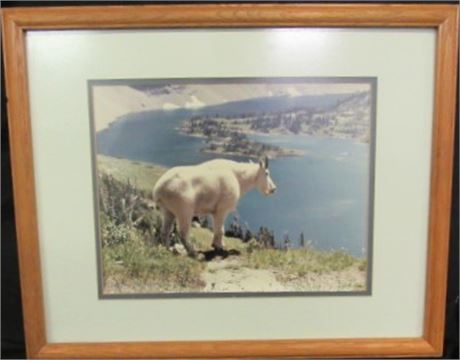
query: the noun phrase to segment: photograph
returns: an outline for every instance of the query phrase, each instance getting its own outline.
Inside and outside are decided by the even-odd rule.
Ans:
[[[118,79],[93,79],[88,81],[89,103],[93,148],[97,266],[100,298],[127,297],[297,295],[367,295],[371,294],[374,158],[377,79],[372,77],[267,77],[260,78]]]

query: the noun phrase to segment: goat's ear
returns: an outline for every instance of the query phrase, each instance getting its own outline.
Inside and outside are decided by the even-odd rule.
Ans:
[[[261,168],[265,168],[265,161],[263,157],[262,156],[259,160],[259,164]]]
[[[268,157],[266,156],[262,157],[261,157],[259,161],[260,166],[265,169],[268,169]]]

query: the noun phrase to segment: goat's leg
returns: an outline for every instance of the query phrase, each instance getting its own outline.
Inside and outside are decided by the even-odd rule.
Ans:
[[[183,215],[184,216],[178,217],[178,225],[180,238],[183,245],[187,252],[190,257],[197,257],[197,253],[193,246],[190,244],[188,240],[189,232],[191,224],[191,216],[187,216]]]
[[[223,241],[224,229],[224,223],[226,215],[225,213],[218,213],[213,215],[213,230],[214,234],[213,238],[212,247],[217,250],[222,250],[224,247]]]
[[[171,247],[170,246],[170,237],[175,218],[173,213],[168,210],[163,208],[161,211],[162,211],[162,224],[160,236],[160,243],[162,244],[167,248]]]

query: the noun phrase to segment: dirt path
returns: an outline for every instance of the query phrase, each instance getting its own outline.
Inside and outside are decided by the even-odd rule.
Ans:
[[[203,292],[266,292],[289,291],[350,291],[363,290],[365,282],[365,272],[359,270],[355,267],[340,271],[333,271],[321,274],[311,273],[301,277],[291,276],[283,276],[284,280],[280,281],[280,273],[273,269],[254,269],[245,267],[240,259],[236,258],[229,258],[225,259],[218,259],[208,262],[202,278],[206,285]]]
[[[289,290],[276,279],[274,272],[270,270],[254,269],[243,267],[240,261],[236,259],[226,259],[224,260],[214,260],[208,263],[205,271],[203,275],[203,279],[206,283],[205,292],[228,292],[251,291],[284,291]]]

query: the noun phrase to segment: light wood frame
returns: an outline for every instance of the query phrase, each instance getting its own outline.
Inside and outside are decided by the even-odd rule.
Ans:
[[[3,37],[14,194],[25,332],[28,356],[32,358],[126,358],[283,357],[307,356],[320,357],[357,357],[436,356],[442,354],[443,345],[451,196],[456,95],[458,32],[458,5],[361,5],[275,4],[208,5],[171,5],[35,8],[3,9]],[[424,332],[421,338],[313,339],[238,341],[127,342],[123,343],[49,343],[46,338],[35,192],[32,142],[26,66],[25,32],[37,29],[109,29],[146,28],[216,28],[221,27],[412,27],[437,29],[435,104],[432,145],[431,184]]]

